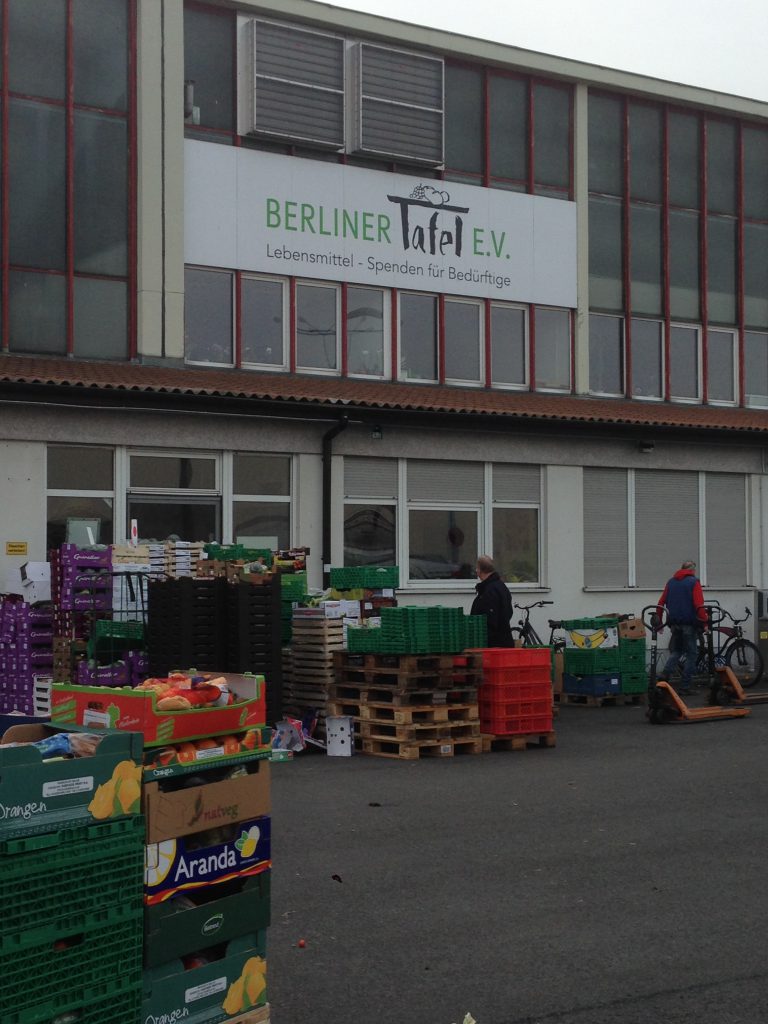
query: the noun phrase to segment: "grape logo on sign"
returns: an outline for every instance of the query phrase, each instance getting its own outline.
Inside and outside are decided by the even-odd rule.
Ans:
[[[428,185],[418,184],[407,198],[388,194],[387,199],[399,207],[402,244],[405,251],[410,248],[431,255],[453,254],[461,258],[463,241],[463,219],[460,215],[469,213],[469,207],[451,206],[449,192]]]

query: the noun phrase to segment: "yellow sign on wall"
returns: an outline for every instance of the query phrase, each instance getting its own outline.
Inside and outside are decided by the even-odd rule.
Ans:
[[[28,552],[28,546],[27,542],[20,542],[22,541],[14,542],[8,541],[5,545],[5,552],[6,556],[26,556]]]

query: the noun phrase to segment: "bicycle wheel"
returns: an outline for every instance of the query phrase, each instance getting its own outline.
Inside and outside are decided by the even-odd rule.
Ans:
[[[763,657],[756,645],[750,641],[742,638],[736,640],[728,646],[725,652],[725,663],[733,671],[743,688],[751,688],[762,678],[764,668]]]

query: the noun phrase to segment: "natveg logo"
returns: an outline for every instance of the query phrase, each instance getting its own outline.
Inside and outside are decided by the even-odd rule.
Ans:
[[[202,795],[198,794],[194,803],[191,816],[187,822],[187,826],[191,828],[201,822],[214,822],[221,819],[226,819],[230,821],[236,821],[240,817],[239,808],[239,804],[235,803],[228,805],[218,805],[206,808]]]
[[[201,929],[201,934],[205,936],[210,936],[216,934],[222,927],[224,923],[224,913],[217,913],[204,922]]]

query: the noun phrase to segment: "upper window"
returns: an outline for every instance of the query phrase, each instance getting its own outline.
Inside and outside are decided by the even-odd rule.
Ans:
[[[301,283],[296,286],[296,364],[298,369],[309,369],[317,371],[337,372],[339,368],[339,288],[312,283]]]
[[[660,321],[639,319],[631,319],[631,364],[632,398],[660,399],[664,398],[664,351],[663,336],[664,326]]]
[[[275,369],[285,368],[287,364],[286,358],[287,290],[283,281],[243,275],[241,283],[241,359],[243,364],[252,364]]]
[[[701,358],[700,341],[701,333],[698,327],[674,324],[670,328],[669,358],[670,362],[670,397],[681,400],[696,401],[701,398],[701,387],[700,366]]]
[[[354,376],[384,377],[385,371],[385,342],[388,337],[388,303],[385,303],[385,292],[379,289],[352,286],[348,286],[346,292],[347,373]]]
[[[448,64],[445,70],[445,161],[448,177],[455,180],[479,181],[494,187],[545,194],[558,198],[570,198],[571,183],[572,92],[570,87],[488,69]]]
[[[707,333],[707,398],[709,402],[731,404],[735,402],[737,395],[737,353],[736,334],[732,331],[715,330],[710,328]]]
[[[526,314],[525,309],[504,304],[491,304],[491,359],[492,381],[495,385],[525,387],[528,382],[528,352]]]
[[[444,305],[445,362],[444,373],[446,380],[461,383],[480,383],[483,378],[482,360],[483,350],[483,307],[480,302],[455,299],[446,299]]]
[[[185,358],[187,362],[233,365],[233,276],[231,272],[186,268],[185,273]]]
[[[25,0],[9,0],[0,31],[0,45],[7,56],[7,73],[0,88],[7,138],[1,187],[7,202],[8,217],[2,227],[6,265],[8,301],[2,311],[2,338],[10,352],[46,353],[98,359],[126,359],[132,338],[130,295],[136,274],[128,252],[135,182],[130,174],[129,139],[134,113],[129,85],[130,39],[130,0],[82,0],[73,4],[48,0],[34,16]]]
[[[597,394],[620,395],[624,393],[624,363],[623,322],[622,318],[592,314],[589,319],[589,375],[590,391]]]
[[[746,332],[744,339],[744,354],[745,399],[748,405],[763,407],[768,406],[768,333]]]
[[[569,310],[536,307],[534,312],[535,316],[535,343],[534,347],[535,367],[535,389],[565,391],[570,390],[571,384],[571,315]]]
[[[438,344],[437,340],[438,310],[437,296],[417,293],[400,293],[399,298],[399,326],[400,372],[401,378],[405,380],[435,382],[438,378]]]

